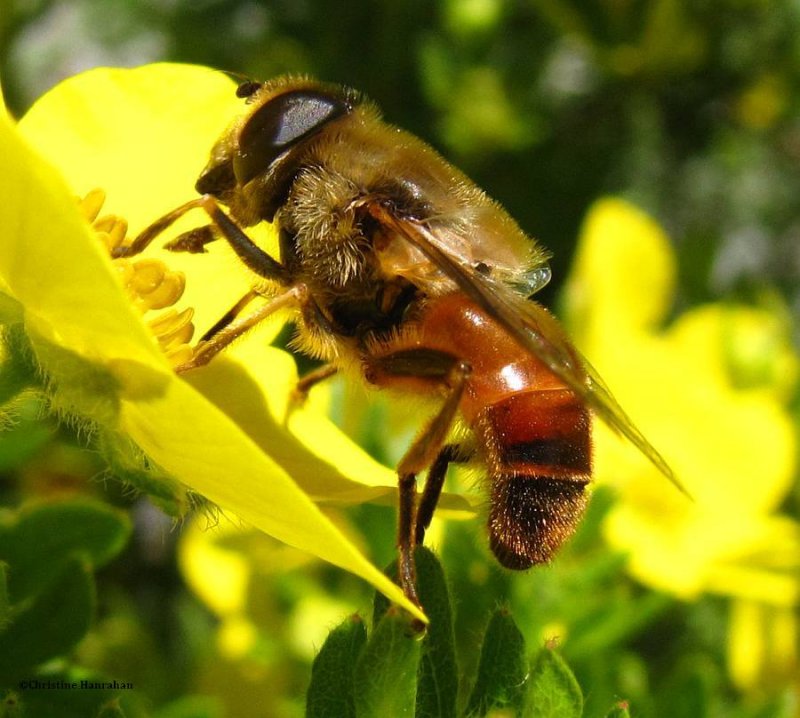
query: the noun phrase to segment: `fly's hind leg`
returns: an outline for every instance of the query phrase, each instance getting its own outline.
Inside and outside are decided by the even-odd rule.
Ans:
[[[398,536],[398,571],[400,585],[407,597],[416,604],[420,605],[416,587],[416,575],[413,551],[420,533],[424,536],[424,528],[418,528],[419,509],[417,501],[416,478],[419,473],[435,464],[442,451],[458,410],[471,369],[468,363],[446,353],[427,350],[403,350],[370,360],[367,367],[368,380],[379,385],[391,386],[393,377],[424,377],[447,389],[445,400],[437,412],[417,436],[399,463],[397,470],[399,495]],[[423,522],[429,522],[439,495],[445,472],[440,470],[434,477],[434,484],[423,493]]]
[[[179,373],[203,366],[208,363],[227,346],[275,312],[283,309],[300,307],[307,299],[307,291],[304,285],[297,285],[276,296],[248,314],[239,316],[233,312],[242,304],[247,304],[251,301],[250,292],[246,295],[218,322],[204,336],[203,340],[195,347],[192,359],[176,368]]]
[[[468,460],[463,447],[456,444],[447,444],[441,450],[428,471],[424,489],[418,504],[414,529],[415,543],[421,545],[424,540],[425,533],[430,524],[441,493],[449,464]]]
[[[328,363],[308,372],[299,379],[290,397],[290,408],[297,408],[302,407],[307,399],[310,391],[313,387],[338,373],[339,367],[334,364]]]
[[[236,320],[245,308],[255,299],[260,295],[255,289],[251,289],[244,295],[216,322],[200,338],[199,343],[203,343],[212,339],[220,332]]]

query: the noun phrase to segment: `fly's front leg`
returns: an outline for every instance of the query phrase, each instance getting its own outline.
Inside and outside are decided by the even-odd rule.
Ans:
[[[176,221],[185,214],[193,209],[200,207],[202,198],[196,198],[180,206],[156,220],[135,237],[131,244],[117,246],[112,251],[112,257],[117,258],[135,256],[143,251],[151,244],[153,240],[164,232]]]
[[[416,604],[420,605],[416,587],[416,576],[413,550],[417,542],[418,526],[418,510],[416,488],[416,478],[419,473],[432,466],[442,451],[458,410],[471,369],[468,363],[443,352],[420,349],[400,351],[370,360],[366,369],[368,381],[381,386],[389,386],[402,377],[423,377],[427,381],[446,388],[447,393],[444,402],[437,412],[417,436],[398,465],[399,510],[398,521],[398,570],[400,584],[406,596]],[[425,491],[425,520],[429,521],[441,488],[442,475],[433,479],[440,485]]]
[[[155,221],[138,235],[131,244],[117,247],[112,253],[115,258],[133,256],[142,252],[160,235],[182,216],[193,209],[202,208],[212,220],[212,229],[199,228],[183,235],[167,246],[176,251],[198,252],[203,250],[204,245],[215,238],[217,233],[230,244],[244,264],[259,276],[290,286],[293,280],[290,271],[285,266],[259,247],[253,241],[220,207],[216,199],[210,195],[204,195],[182,205]]]
[[[210,195],[204,195],[200,200],[200,205],[207,213],[223,238],[228,242],[245,265],[260,276],[288,286],[292,281],[291,272],[283,265],[253,242],[250,238],[220,207],[216,200]]]
[[[270,315],[284,308],[299,307],[307,301],[307,291],[305,285],[296,283],[293,272],[255,244],[250,238],[220,207],[216,199],[210,195],[204,195],[182,205],[155,221],[138,235],[130,245],[117,247],[114,251],[114,257],[128,257],[141,253],[160,235],[184,215],[194,209],[203,209],[212,220],[212,224],[184,234],[166,246],[172,251],[202,252],[205,244],[219,236],[228,242],[245,265],[259,276],[283,285],[284,290],[249,314],[243,315],[243,311],[261,294],[255,289],[251,289],[205,333],[195,348],[193,358],[175,369],[180,373],[205,365],[232,342]],[[292,244],[284,242],[290,249]]]

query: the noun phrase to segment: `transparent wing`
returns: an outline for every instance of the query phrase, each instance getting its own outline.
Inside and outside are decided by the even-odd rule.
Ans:
[[[514,291],[507,285],[479,272],[455,259],[426,223],[395,217],[386,207],[376,204],[370,207],[371,214],[379,221],[418,248],[477,305],[507,329],[522,347],[535,355],[611,428],[629,440],[651,461],[654,466],[684,494],[689,495],[665,460],[632,422],[597,373],[574,347],[556,319],[542,307]]]

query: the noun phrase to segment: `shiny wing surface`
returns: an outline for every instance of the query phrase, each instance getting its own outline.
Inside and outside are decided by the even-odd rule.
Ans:
[[[405,238],[424,253],[432,263],[457,285],[459,289],[490,316],[504,326],[523,348],[531,352],[574,392],[611,428],[626,438],[642,452],[660,472],[684,494],[689,495],[665,460],[640,431],[626,414],[597,373],[571,343],[557,320],[542,307],[514,291],[507,285],[477,271],[453,257],[448,251],[446,245],[438,240],[436,233],[423,222],[398,218],[379,204],[369,210],[380,222]]]

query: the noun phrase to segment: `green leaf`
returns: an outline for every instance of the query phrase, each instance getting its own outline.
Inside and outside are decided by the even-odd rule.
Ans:
[[[311,680],[306,699],[306,718],[326,718],[330,716],[345,718],[354,718],[356,714],[354,691],[354,672],[358,655],[367,642],[366,629],[362,620],[358,615],[352,615],[331,632],[313,662]]]
[[[581,718],[583,707],[583,697],[575,676],[559,654],[549,646],[545,646],[539,653],[533,665],[526,693],[522,715],[526,718]]]
[[[390,716],[397,718],[414,716],[419,662],[422,643],[418,635],[412,628],[412,620],[407,613],[392,605],[379,621],[357,661],[354,676],[356,717],[361,718],[374,718],[380,716]]]
[[[95,567],[103,565],[120,552],[127,542],[130,532],[130,525],[126,515],[106,505],[88,501],[63,501],[54,503],[36,505],[19,513],[16,523],[0,527],[0,557],[9,564],[9,591],[12,603],[16,603],[34,594],[63,570],[64,563],[75,553],[80,553]]]
[[[85,561],[78,557],[73,557],[64,563],[60,574],[31,600],[26,602],[19,610],[14,610],[11,623],[0,633],[0,678],[22,676],[33,667],[51,658],[64,654],[80,640],[90,627],[94,604],[94,587],[91,573]]]
[[[416,547],[415,555],[418,595],[429,621],[422,643],[416,702],[416,718],[448,718],[456,715],[456,706],[458,687],[458,674],[455,655],[455,643],[452,612],[447,584],[439,559],[426,547]],[[377,624],[390,605],[388,599],[377,593],[374,604],[373,625]],[[384,570],[388,576],[397,579],[397,560]]]
[[[458,674],[456,662],[452,611],[447,583],[439,560],[430,550],[419,546],[415,552],[418,591],[421,602],[430,621],[423,640],[421,658],[419,667],[416,706],[416,718],[455,718],[456,706],[458,687]]]
[[[606,714],[606,718],[630,718],[629,706],[627,701],[620,701],[614,705],[610,711]]]
[[[518,708],[521,704],[528,668],[524,638],[507,610],[500,609],[493,614],[487,627],[481,652],[476,680],[467,707],[467,714],[471,716],[483,716],[493,709],[500,709],[508,707]]]

